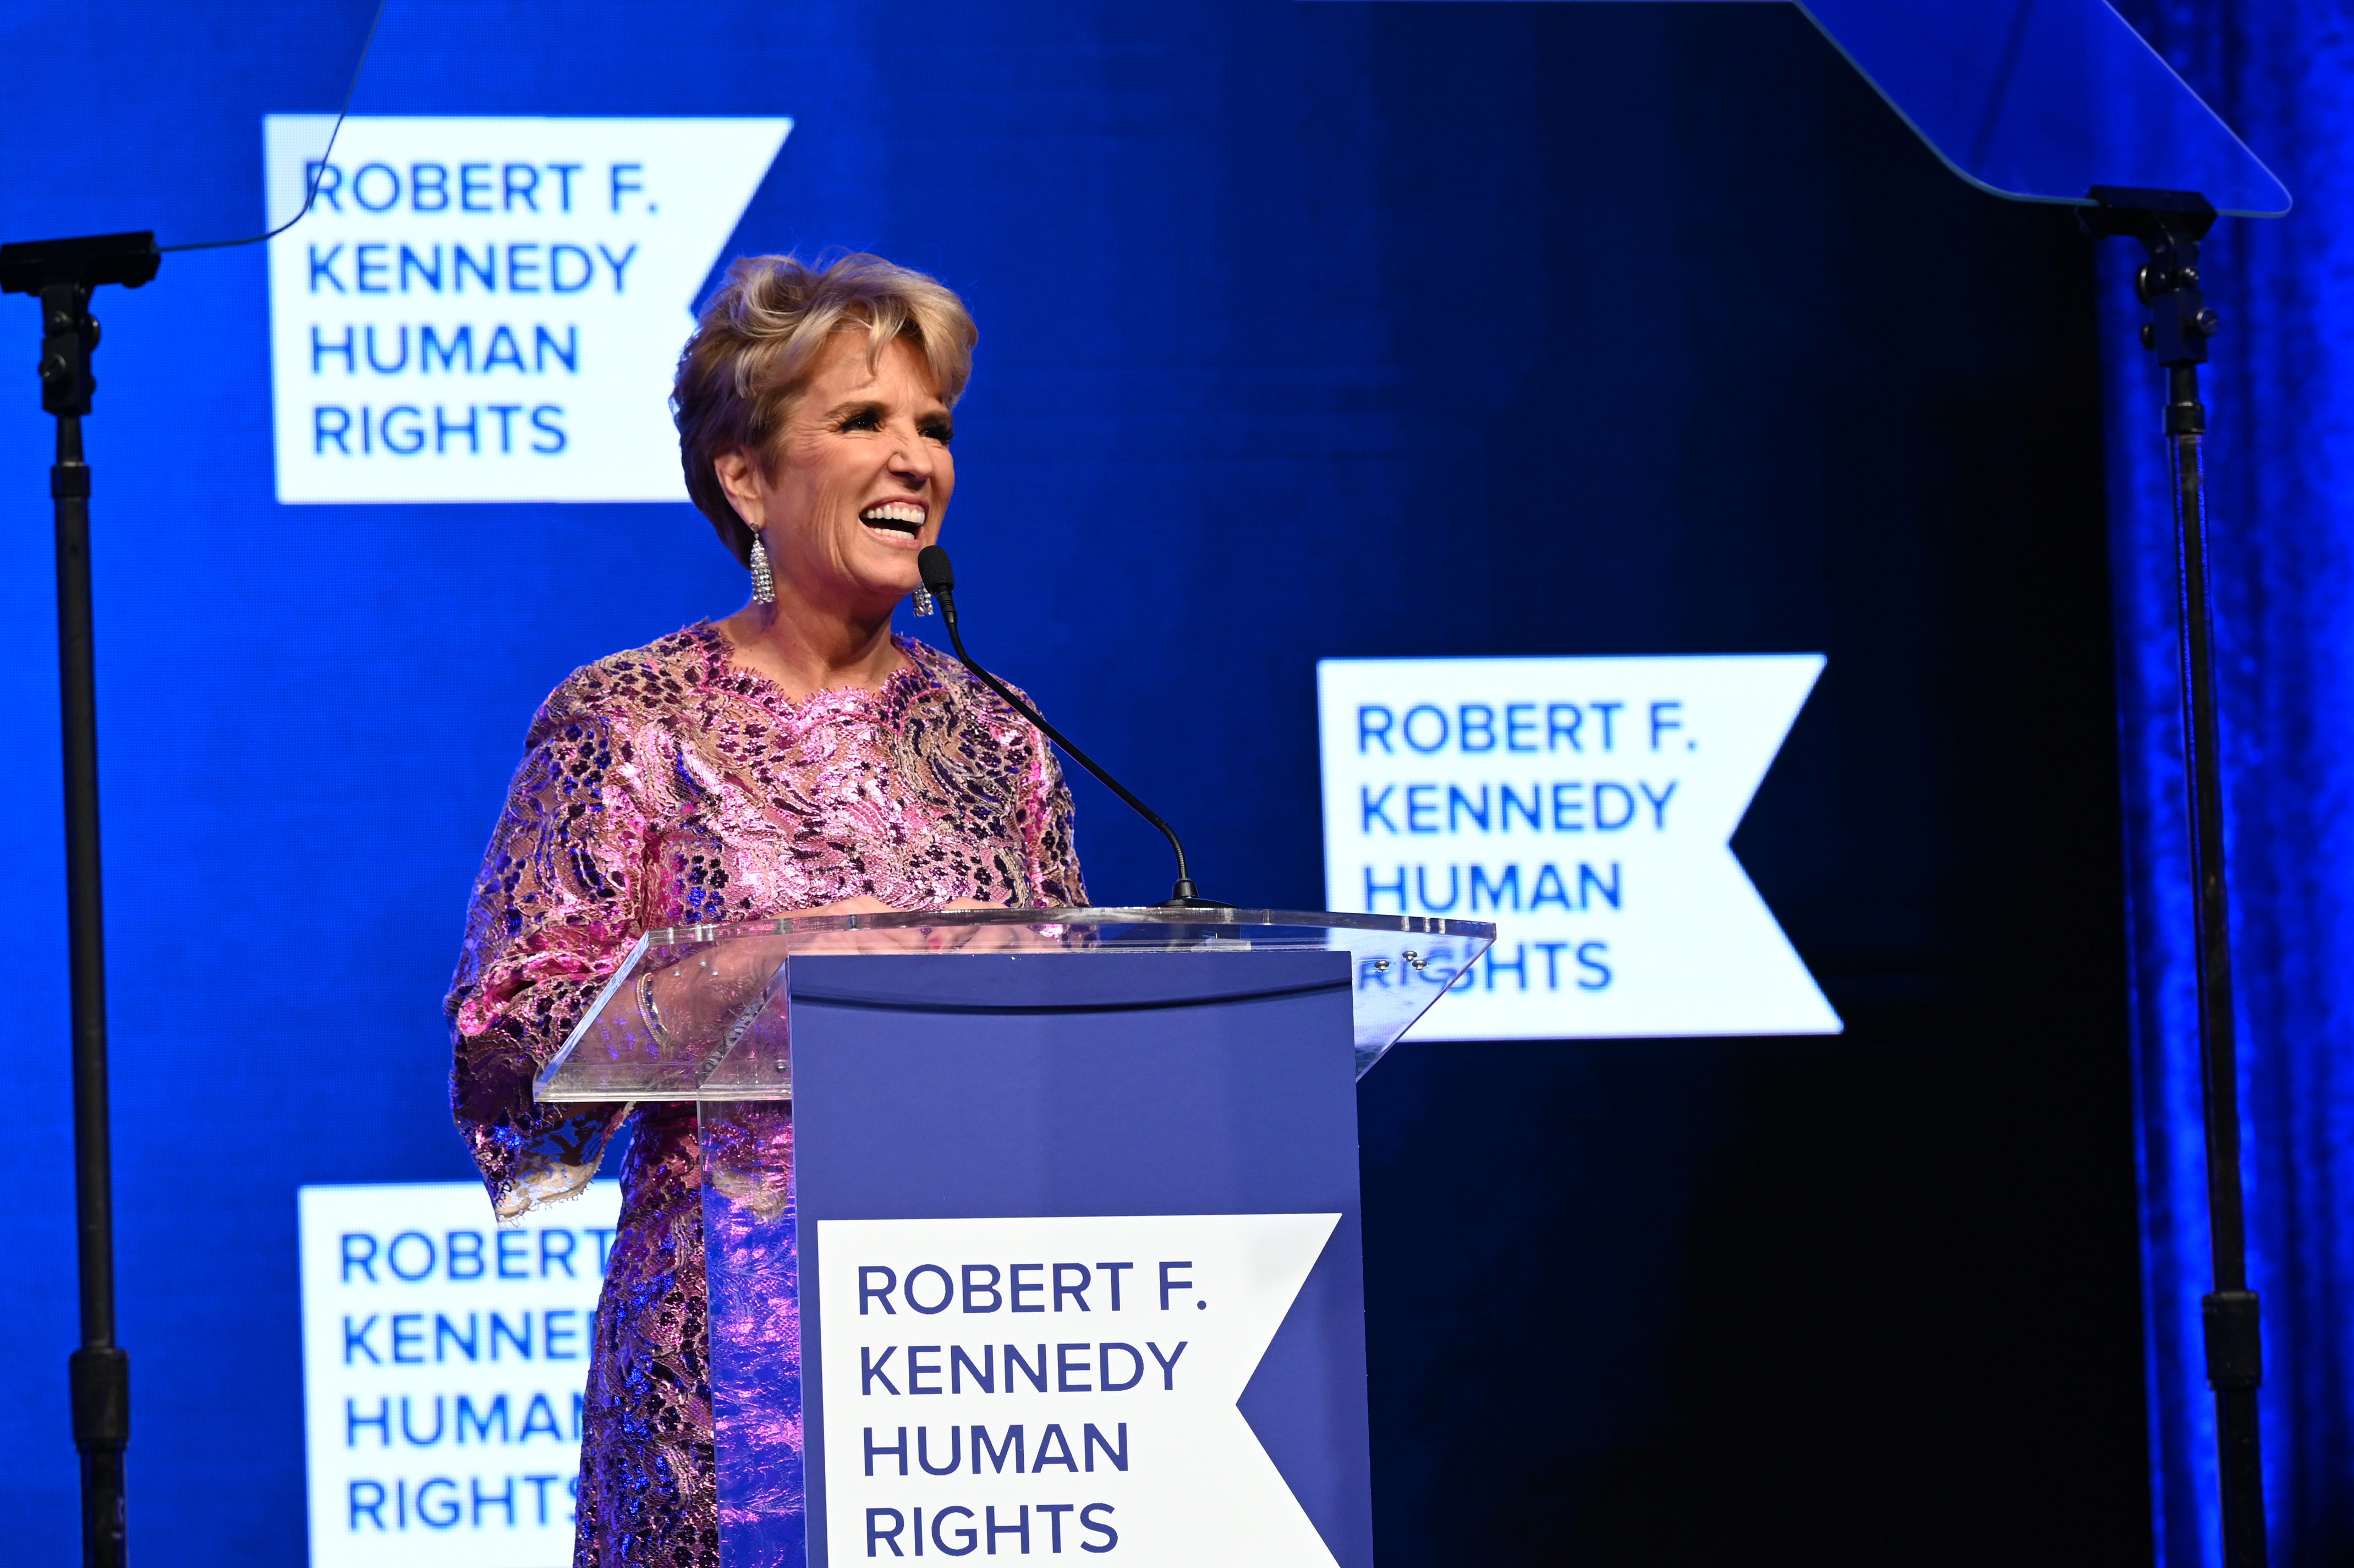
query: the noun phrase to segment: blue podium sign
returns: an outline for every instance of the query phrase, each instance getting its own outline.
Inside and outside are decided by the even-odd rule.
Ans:
[[[823,1370],[807,1389],[811,1563],[915,1553],[957,1555],[966,1541],[1041,1555],[1116,1552],[1125,1562],[1372,1563],[1350,968],[1343,953],[1209,953],[1087,956],[1055,953],[797,959],[790,966],[801,1277],[803,1366]]]

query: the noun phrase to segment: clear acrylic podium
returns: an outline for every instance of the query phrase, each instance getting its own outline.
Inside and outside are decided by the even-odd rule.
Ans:
[[[820,917],[671,928],[644,937],[535,1086],[541,1101],[697,1103],[723,1562],[733,1568],[1010,1554],[1148,1563],[1372,1564],[1353,1084],[1422,1012],[1470,977],[1495,928],[1479,921],[1284,912],[1078,908]]]

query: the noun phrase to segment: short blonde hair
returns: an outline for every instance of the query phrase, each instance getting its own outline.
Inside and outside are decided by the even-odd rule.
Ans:
[[[839,331],[865,330],[870,365],[877,363],[889,344],[905,338],[923,355],[941,400],[953,408],[968,382],[978,331],[960,297],[935,279],[867,254],[847,254],[817,268],[789,255],[739,258],[705,308],[678,363],[671,400],[688,493],[740,563],[748,559],[753,534],[736,513],[715,472],[716,461],[731,450],[745,450],[767,464],[769,449],[793,397],[803,389],[826,343]]]

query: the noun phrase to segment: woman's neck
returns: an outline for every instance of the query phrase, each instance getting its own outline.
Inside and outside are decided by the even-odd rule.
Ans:
[[[801,603],[784,580],[778,581],[775,604],[750,603],[718,623],[737,662],[769,678],[797,702],[819,691],[849,687],[877,690],[907,662],[891,640],[889,615],[870,620]]]

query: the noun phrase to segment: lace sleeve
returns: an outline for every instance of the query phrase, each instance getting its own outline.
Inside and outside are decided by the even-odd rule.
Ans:
[[[651,826],[634,789],[630,747],[584,697],[578,674],[553,694],[536,718],[473,890],[461,959],[445,1006],[453,1037],[452,1111],[502,1220],[578,1192],[588,1184],[627,1106],[541,1106],[531,1099],[532,1077],[548,1062],[639,936],[637,912]]]
[[[1049,743],[1033,730],[1037,749],[1020,816],[1036,901],[1041,906],[1085,906],[1087,900],[1075,843],[1075,812],[1072,796]]]

